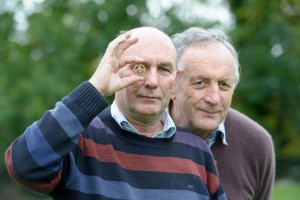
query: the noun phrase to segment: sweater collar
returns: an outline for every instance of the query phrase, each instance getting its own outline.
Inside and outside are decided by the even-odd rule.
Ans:
[[[169,138],[176,132],[176,128],[174,123],[167,110],[163,113],[162,121],[164,125],[163,129],[155,134],[153,137],[154,138]],[[114,100],[111,106],[111,114],[113,118],[114,118],[121,128],[136,134],[140,135],[140,133],[132,126],[121,112],[117,106],[117,105]]]
[[[137,134],[135,134],[132,132],[125,129],[122,129],[113,117],[112,118],[111,111],[111,106],[109,106],[109,107],[102,111],[98,116],[101,121],[104,125],[109,133],[113,135],[117,135],[121,137],[123,139],[129,142],[137,143],[140,145],[147,145],[159,147],[165,147],[166,144],[171,144],[175,136],[175,134],[174,134],[169,138],[152,138]]]

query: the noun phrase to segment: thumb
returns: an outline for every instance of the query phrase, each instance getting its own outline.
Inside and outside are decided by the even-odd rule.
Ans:
[[[131,76],[122,78],[121,85],[122,89],[129,86],[134,84],[135,83],[139,81],[143,81],[144,79],[142,76],[132,75]]]

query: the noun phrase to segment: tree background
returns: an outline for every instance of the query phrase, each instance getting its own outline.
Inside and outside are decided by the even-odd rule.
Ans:
[[[21,134],[34,121],[40,118],[45,111],[54,107],[55,103],[83,81],[88,80],[97,66],[108,44],[121,31],[144,25],[157,27],[170,35],[182,31],[191,26],[216,27],[226,32],[239,53],[241,66],[241,81],[236,90],[232,106],[247,114],[267,129],[271,134],[274,141],[277,159],[277,179],[281,178],[300,179],[300,79],[300,0],[278,0],[274,1],[256,0],[216,0],[212,1],[182,0],[148,1],[132,0],[26,0],[0,0],[0,155],[0,180],[7,176],[3,158],[4,153],[12,141]]]

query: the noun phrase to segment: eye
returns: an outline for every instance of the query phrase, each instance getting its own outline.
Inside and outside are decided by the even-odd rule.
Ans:
[[[194,88],[197,89],[201,89],[205,88],[208,84],[208,81],[206,81],[203,79],[199,79],[195,81],[194,84]]]
[[[229,86],[226,82],[222,82],[221,81],[220,86],[225,87],[229,87]]]
[[[163,73],[166,74],[172,73],[172,71],[169,66],[159,66],[158,69],[158,71]]]
[[[219,85],[222,90],[228,90],[232,88],[233,87],[233,83],[225,81],[221,81],[220,83],[219,81]]]
[[[199,80],[195,83],[198,85],[203,85],[203,80]]]

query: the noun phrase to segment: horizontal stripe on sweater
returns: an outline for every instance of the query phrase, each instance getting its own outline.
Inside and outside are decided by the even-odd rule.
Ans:
[[[58,200],[74,199],[87,200],[95,199],[108,200],[116,200],[116,198],[112,198],[101,195],[91,194],[79,192],[79,191],[65,189],[64,192],[57,195],[55,195],[55,199]],[[191,198],[189,199],[184,197],[180,197],[180,198],[174,195],[176,195],[176,193],[173,194],[171,190],[169,196],[164,198],[164,199],[161,197],[157,197],[157,195],[154,195],[154,197],[150,196],[152,197],[146,198],[141,196],[138,200],[143,200],[147,199],[152,200],[165,200],[163,199],[170,200],[190,200]],[[222,194],[216,199],[221,200],[226,200],[225,194]],[[209,199],[207,196],[202,198],[198,198],[199,196],[195,198],[198,200],[205,200]],[[136,200],[134,199],[127,199],[130,200]]]
[[[75,161],[74,167],[75,165],[78,168],[71,168],[67,170],[72,172],[72,176],[77,173],[77,169],[81,173],[90,176],[96,176],[106,180],[113,181],[118,181],[123,182],[126,180],[127,183],[133,187],[144,188],[148,188],[173,189],[190,190],[202,194],[207,194],[207,188],[202,186],[205,185],[203,181],[199,176],[191,174],[187,174],[171,172],[163,172],[162,170],[156,171],[151,170],[147,171],[139,171],[127,169],[122,168],[118,163],[112,162],[100,162],[93,157],[82,157],[80,162],[84,162],[84,165],[80,164],[79,161]],[[149,162],[143,164],[150,167]],[[82,156],[78,151],[77,156]]]
[[[51,192],[61,179],[60,180],[61,175],[61,171],[60,171],[53,177],[52,177],[48,182],[46,178],[45,181],[33,181],[33,178],[31,178],[31,181],[26,181],[26,178],[23,178],[18,175],[15,170],[12,161],[12,146],[10,146],[5,153],[6,160],[5,158],[5,163],[8,169],[8,171],[10,175],[14,180],[18,182],[24,186],[32,189],[38,192]],[[35,179],[41,179],[41,176],[39,176]],[[44,175],[47,173],[40,173]],[[29,162],[25,161],[24,164]],[[35,174],[33,175],[37,175],[39,174]]]
[[[205,169],[204,164],[199,164],[194,162],[190,159],[185,158],[175,157],[175,153],[173,157],[169,156],[156,155],[158,156],[151,155],[151,152],[169,152],[169,148],[163,149],[154,149],[146,148],[148,151],[148,155],[144,154],[140,152],[135,154],[116,150],[115,146],[117,146],[114,140],[114,147],[109,144],[105,145],[101,144],[96,144],[93,140],[84,138],[82,135],[79,138],[79,147],[82,151],[84,156],[93,157],[98,161],[104,163],[114,163],[120,166],[124,170],[140,171],[151,172],[174,173],[192,175],[199,177],[199,181],[203,180],[206,185],[209,179],[209,188],[211,193],[214,193],[218,189],[219,184],[217,176],[209,172]],[[170,152],[170,156],[174,152],[178,153],[177,149],[180,151],[181,148],[172,148]],[[190,151],[185,153],[187,157],[191,154],[197,155],[196,151]],[[96,165],[96,163],[91,163],[90,166]],[[203,162],[201,159],[199,162]],[[195,156],[195,161],[197,158]],[[177,146],[173,145],[172,147]]]
[[[90,176],[84,175],[78,172],[72,177],[72,181],[66,184],[66,188],[76,190],[86,194],[95,194],[102,195],[109,198],[122,199],[127,199],[134,200],[134,197],[138,197],[138,199],[176,199],[180,200],[185,199],[190,199],[209,200],[208,196],[204,195],[191,191],[187,190],[163,189],[156,189],[158,188],[151,189],[147,188],[147,189],[133,187],[126,182],[105,180],[100,177],[94,176]],[[91,185],[95,186],[93,188],[85,187]],[[161,180],[154,180],[159,182]]]
[[[112,145],[108,145],[96,144],[92,140],[88,139],[80,138],[79,148],[83,151],[84,156],[90,156],[95,158],[99,161],[104,162],[112,162],[117,163],[125,169],[140,171],[172,172],[177,173],[193,174],[194,175],[199,176],[204,180],[206,180],[206,172],[204,167],[193,162],[191,160],[173,157],[168,157],[156,156],[132,154],[120,151],[116,151]],[[199,170],[197,171],[193,171],[187,170],[191,168]],[[151,163],[151,166],[148,166],[146,162]],[[192,165],[196,165],[192,167],[187,167]]]

